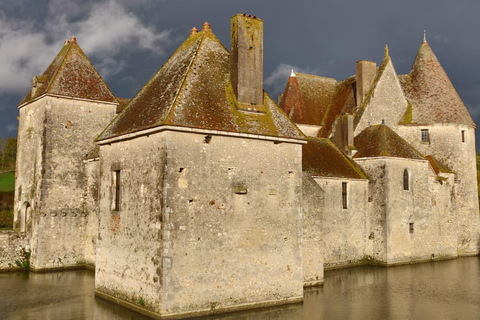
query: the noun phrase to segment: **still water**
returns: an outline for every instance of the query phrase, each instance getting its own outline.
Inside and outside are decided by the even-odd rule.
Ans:
[[[480,257],[473,257],[439,262],[385,268],[381,267],[358,267],[326,272],[324,287],[306,290],[303,304],[299,304],[270,309],[202,318],[201,319],[279,320],[328,319],[480,319]],[[69,271],[65,272],[39,274],[31,273],[0,274],[0,319],[50,319],[54,320],[75,319],[150,319],[129,310],[94,296],[94,273],[87,271]]]

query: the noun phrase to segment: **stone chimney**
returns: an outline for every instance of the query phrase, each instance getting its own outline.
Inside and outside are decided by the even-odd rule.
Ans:
[[[376,63],[374,62],[363,60],[361,60],[356,63],[356,105],[359,106],[362,104],[363,100],[368,92],[374,79],[376,75]]]
[[[249,105],[263,105],[263,21],[255,16],[244,14],[237,14],[231,18],[231,73],[230,80],[235,94],[239,103]]]

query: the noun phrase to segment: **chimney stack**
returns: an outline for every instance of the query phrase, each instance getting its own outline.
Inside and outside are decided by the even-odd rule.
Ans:
[[[361,105],[373,82],[375,78],[376,74],[376,63],[374,62],[363,60],[361,60],[356,63],[356,101],[357,107]]]
[[[233,89],[239,103],[249,105],[263,105],[263,21],[255,16],[244,14],[237,14],[231,18],[231,74],[230,78]]]

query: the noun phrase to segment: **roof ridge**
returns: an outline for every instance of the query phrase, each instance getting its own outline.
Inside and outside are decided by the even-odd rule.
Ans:
[[[68,47],[66,53],[64,54],[58,67],[55,71],[45,91],[45,94],[47,94],[56,78],[62,66],[63,66],[67,56],[71,49],[73,43],[69,41],[68,43]]]
[[[321,78],[321,79],[334,80],[335,82],[339,82],[339,81],[332,77],[328,77],[324,76],[316,75],[306,73],[302,73],[296,72],[294,73],[298,76],[299,75],[304,77]]]
[[[202,31],[198,33],[201,34],[201,39],[198,45],[195,50],[195,53],[192,58],[186,70],[182,80],[181,79],[181,84],[174,97],[172,100],[172,102],[168,108],[168,112],[166,114],[164,119],[162,119],[162,122],[169,118],[172,111],[177,101],[177,99],[180,94],[180,93],[184,88],[189,72],[191,69],[191,67],[196,60],[199,50],[205,38],[206,34],[207,31]],[[176,54],[174,52],[174,54],[172,56]]]

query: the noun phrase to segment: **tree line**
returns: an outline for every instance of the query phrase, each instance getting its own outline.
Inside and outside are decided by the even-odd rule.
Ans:
[[[0,139],[0,173],[7,172],[15,171],[16,158],[17,148],[17,138],[7,138],[5,139]]]

